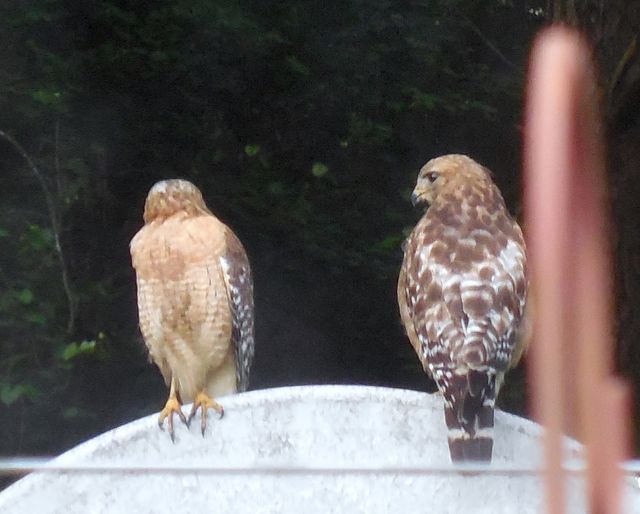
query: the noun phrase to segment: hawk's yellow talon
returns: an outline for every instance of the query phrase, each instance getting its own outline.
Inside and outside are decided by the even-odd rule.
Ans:
[[[161,411],[158,420],[158,424],[161,429],[163,429],[164,420],[167,419],[168,429],[172,442],[175,442],[173,419],[173,415],[174,413],[178,414],[180,420],[188,426],[187,419],[181,409],[182,405],[176,394],[174,381],[172,379],[171,385],[170,394],[165,406]]]
[[[221,420],[224,414],[224,409],[217,401],[209,396],[206,392],[202,391],[196,397],[193,402],[192,408],[187,421],[189,424],[200,407],[201,411],[201,430],[203,437],[205,432],[207,420],[207,410],[210,408],[215,410],[219,415]]]

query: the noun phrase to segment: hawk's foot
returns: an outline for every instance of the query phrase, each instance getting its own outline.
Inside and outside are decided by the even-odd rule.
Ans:
[[[173,414],[177,413],[181,421],[188,426],[188,422],[184,414],[181,409],[181,403],[175,395],[170,395],[164,407],[161,411],[158,420],[158,424],[161,429],[163,429],[163,424],[165,419],[168,418],[168,429],[172,442],[175,442],[173,419]]]
[[[201,409],[201,432],[204,437],[207,421],[207,410],[211,408],[218,412],[220,419],[224,416],[224,408],[216,400],[212,398],[204,391],[198,393],[194,400],[192,408],[188,418],[188,422],[189,424],[199,408]]]

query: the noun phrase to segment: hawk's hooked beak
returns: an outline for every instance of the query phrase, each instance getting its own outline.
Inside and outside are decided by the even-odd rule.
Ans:
[[[411,202],[414,207],[426,206],[427,204],[426,200],[425,200],[417,190],[414,190],[411,195],[410,200],[411,198]]]

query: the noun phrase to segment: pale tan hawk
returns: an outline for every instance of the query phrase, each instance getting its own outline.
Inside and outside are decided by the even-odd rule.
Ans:
[[[201,428],[204,436],[208,408],[214,408],[222,417],[224,410],[214,397],[246,390],[254,351],[254,323],[253,284],[248,257],[241,243],[232,231],[209,211],[198,188],[187,180],[160,181],[152,187],[147,197],[144,210],[144,226],[133,238],[130,245],[133,266],[136,272],[140,328],[151,358],[157,365],[170,389],[169,397],[159,419],[160,427],[167,416],[170,435],[174,439],[173,418],[174,412],[187,424],[201,407]],[[182,401],[193,400],[193,407],[187,421],[181,410]]]

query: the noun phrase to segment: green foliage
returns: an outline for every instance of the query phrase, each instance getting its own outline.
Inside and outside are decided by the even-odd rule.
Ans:
[[[323,177],[329,170],[328,166],[320,162],[314,162],[311,168],[311,173],[316,177]]]
[[[80,343],[73,342],[68,344],[63,347],[60,353],[60,357],[65,361],[69,361],[76,358],[80,355],[89,354],[93,354],[96,349],[96,341],[83,341]]]
[[[348,135],[347,140],[349,145],[357,145],[377,147],[382,147],[389,142],[393,134],[392,128],[389,124],[377,122],[369,119],[361,119],[354,113],[349,120]]]
[[[21,304],[27,305],[30,304],[33,300],[33,294],[30,290],[25,288],[20,291],[17,292],[17,297]]]
[[[249,144],[247,145],[246,145],[244,150],[247,156],[251,157],[255,157],[260,151],[260,145],[255,145]]]
[[[27,383],[23,383],[12,385],[12,384],[0,382],[0,400],[7,408],[22,398],[26,398],[32,400],[38,397],[42,394],[42,391]]]
[[[44,228],[35,224],[29,224],[25,233],[21,236],[24,243],[21,249],[22,253],[26,255],[32,255],[34,251],[35,253],[43,251],[50,252],[53,246],[54,238],[52,231],[48,228]]]

